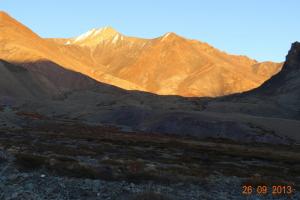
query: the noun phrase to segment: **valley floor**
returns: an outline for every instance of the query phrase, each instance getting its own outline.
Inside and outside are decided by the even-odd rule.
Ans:
[[[189,199],[246,199],[242,192],[243,184],[250,184],[254,187],[264,184],[270,188],[267,195],[261,196],[254,194],[247,196],[248,199],[300,199],[299,189],[300,177],[300,146],[294,146],[259,144],[241,144],[224,140],[201,140],[189,137],[131,132],[123,132],[113,127],[89,126],[68,121],[49,121],[45,120],[41,123],[32,125],[19,129],[1,128],[0,133],[0,199],[118,199],[122,200],[139,199]],[[273,185],[292,185],[296,191],[291,195],[272,196],[271,187]]]

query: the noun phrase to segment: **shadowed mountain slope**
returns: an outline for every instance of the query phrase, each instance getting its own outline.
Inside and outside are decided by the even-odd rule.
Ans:
[[[101,29],[93,29],[86,33],[78,37],[67,39],[43,39],[2,11],[0,16],[0,58],[12,62],[24,63],[33,62],[39,63],[40,60],[49,60],[67,69],[84,74],[98,81],[126,89],[131,90],[138,90],[167,95],[196,96],[220,96],[249,90],[257,87],[281,69],[281,64],[278,64],[269,62],[261,63],[243,56],[236,56],[227,54],[205,43],[194,40],[186,39],[173,33],[168,33],[161,37],[150,39],[144,39],[125,36],[110,27],[106,27]]]
[[[18,98],[32,100],[52,98],[58,97],[66,93],[75,91],[80,90],[84,90],[92,88],[98,85],[96,81],[79,73],[64,69],[64,68],[50,61],[45,61],[22,63],[9,63],[3,60],[0,60],[0,82],[1,80],[0,88],[0,92],[1,96],[9,96],[14,98]]]
[[[261,95],[279,95],[290,94],[292,93],[299,97],[300,95],[300,43],[298,42],[294,42],[296,43],[293,43],[289,52],[287,56],[286,57],[286,61],[283,66],[281,72],[275,75],[269,80],[264,83],[261,87],[256,90],[250,92],[250,94],[255,93],[257,93]],[[290,98],[293,99],[295,98]]]
[[[263,84],[258,88],[245,93],[231,95],[215,99],[207,104],[207,110],[215,112],[236,113],[242,113],[257,116],[292,119],[300,120],[300,48],[299,41],[292,44],[292,45],[285,62],[281,71]]]
[[[286,55],[286,60],[281,71],[263,84],[262,86],[254,90],[245,93],[241,95],[242,100],[245,99],[259,99],[265,102],[271,102],[282,110],[282,113],[286,113],[289,118],[295,118],[300,119],[300,43],[295,41],[292,45],[287,56]]]
[[[127,37],[110,28],[95,30],[79,38],[67,39],[43,39],[33,33],[28,29],[5,14],[1,13],[0,30],[0,58],[6,58],[11,64],[1,61],[0,90],[1,98],[9,97],[21,102],[13,108],[24,113],[30,113],[34,112],[53,120],[67,119],[77,122],[96,125],[103,124],[117,126],[129,131],[157,132],[167,134],[193,135],[202,138],[224,138],[247,142],[258,142],[287,143],[300,141],[298,133],[300,129],[298,96],[299,92],[298,65],[298,43],[294,44],[282,71],[260,88],[250,92],[219,98],[207,98],[172,96],[164,96],[138,91],[128,91],[114,86],[124,86],[124,81],[130,83],[143,83],[143,87],[154,89],[158,91],[165,78],[172,77],[172,73],[180,75],[185,71],[191,79],[187,84],[181,83],[183,92],[190,92],[188,88],[193,85],[195,81],[205,81],[192,91],[203,92],[203,96],[214,93],[213,97],[227,90],[227,86],[237,92],[232,86],[236,83],[242,83],[236,87],[242,87],[244,81],[257,82],[263,74],[269,71],[269,65],[274,67],[273,73],[277,72],[276,63],[259,63],[244,57],[228,55],[215,49],[204,43],[185,39],[172,33],[166,35],[160,38],[149,40]],[[7,118],[7,113],[0,114],[5,124],[10,124],[17,127],[23,127],[13,109]],[[174,90],[170,90],[172,81],[167,81],[162,88],[172,94]],[[45,123],[42,121],[30,121],[30,123]],[[126,74],[131,80],[124,80]],[[88,43],[83,42],[91,36]],[[149,76],[157,80],[150,81]],[[237,78],[232,81],[232,74]],[[92,41],[96,38],[96,46]],[[137,60],[143,63],[137,65]],[[224,81],[230,81],[226,85]],[[171,63],[175,60],[177,64]]]
[[[13,63],[30,63],[34,62],[37,64],[44,60],[50,61],[59,65],[66,69],[81,73],[91,77],[98,81],[104,82],[108,82],[113,85],[125,85],[129,89],[139,89],[139,87],[129,82],[101,72],[97,67],[93,68],[93,64],[89,58],[86,51],[85,53],[81,48],[70,49],[66,46],[57,45],[55,42],[41,38],[26,27],[2,11],[0,16],[0,59],[6,60]],[[97,71],[97,77],[92,75]]]
[[[283,66],[282,71],[277,74],[267,81],[260,87],[255,90],[246,93],[246,96],[257,96],[260,98],[266,98],[276,102],[278,104],[283,107],[286,111],[290,111],[291,117],[295,118],[300,119],[300,42],[294,42],[287,56],[286,57],[286,61]]]

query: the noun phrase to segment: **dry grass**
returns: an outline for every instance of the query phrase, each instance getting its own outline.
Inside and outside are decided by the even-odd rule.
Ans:
[[[97,178],[109,180],[125,180],[133,182],[139,182],[152,180],[156,182],[167,183],[177,181],[192,182],[203,179],[203,177],[208,176],[214,172],[218,172],[228,176],[233,176],[248,177],[255,173],[267,176],[293,178],[300,173],[299,168],[299,149],[295,147],[289,149],[285,146],[275,146],[268,145],[262,146],[256,145],[250,146],[224,142],[203,141],[192,138],[184,138],[180,139],[171,136],[149,135],[134,133],[123,133],[114,129],[96,127],[96,131],[89,127],[79,127],[79,129],[77,124],[73,129],[69,125],[64,131],[63,127],[55,126],[51,126],[46,132],[46,128],[36,128],[40,131],[32,130],[2,134],[0,138],[0,144],[6,148],[10,148],[15,149],[16,159],[16,163],[21,169],[32,170],[40,168],[48,169],[51,172],[64,176],[93,178]],[[94,160],[96,163],[89,163],[89,159]],[[251,162],[262,163],[257,166]],[[78,157],[87,158],[81,161]],[[291,163],[296,167],[291,167]]]

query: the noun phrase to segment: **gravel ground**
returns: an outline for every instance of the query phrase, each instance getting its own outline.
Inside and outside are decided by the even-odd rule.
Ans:
[[[63,177],[55,174],[51,174],[46,170],[42,168],[34,171],[21,171],[14,165],[14,156],[4,150],[0,150],[0,200],[35,200],[52,199],[50,200],[61,199],[69,200],[84,199],[115,200],[138,200],[143,198],[136,197],[141,194],[145,194],[154,193],[167,198],[147,198],[143,199],[159,200],[200,200],[204,199],[219,200],[225,199],[236,200],[242,200],[247,199],[251,200],[278,199],[283,199],[300,200],[300,192],[295,192],[294,196],[290,196],[273,197],[270,193],[266,196],[256,196],[258,195],[244,196],[241,194],[242,190],[241,185],[245,180],[241,178],[233,176],[227,177],[219,173],[213,173],[197,183],[193,183],[175,182],[171,184],[162,184],[151,181],[140,183],[135,183],[124,181],[109,181],[81,178]]]
[[[138,184],[122,181],[107,181],[87,179],[60,177],[48,174],[46,171],[41,170],[33,172],[20,172],[12,166],[1,163],[0,188],[0,199],[10,200],[25,199],[39,200],[40,199],[84,199],[119,200],[126,200],[135,199],[134,196],[143,193],[153,192],[168,197],[168,199],[180,200],[221,199],[251,199],[300,199],[300,194],[298,193],[291,197],[273,197],[270,195],[262,197],[258,196],[250,196],[246,197],[241,195],[241,187],[242,179],[237,177],[211,176],[207,178],[198,184],[175,183],[168,185],[157,184],[152,182]]]

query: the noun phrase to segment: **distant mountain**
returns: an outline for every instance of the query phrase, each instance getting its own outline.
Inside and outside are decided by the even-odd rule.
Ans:
[[[14,19],[4,12],[0,12],[0,59],[2,59],[18,65],[26,64],[28,69],[30,70],[29,63],[41,64],[50,62],[57,65],[57,67],[62,67],[68,70],[81,73],[88,76],[98,81],[115,85],[123,85],[129,89],[140,89],[139,87],[125,80],[123,80],[100,71],[101,64],[94,66],[88,55],[88,53],[80,48],[67,48],[69,46],[59,45],[55,42],[41,38],[26,27]],[[97,77],[92,75],[97,71]]]
[[[119,40],[123,41],[124,37],[125,36],[123,36],[111,27],[103,27],[105,28],[97,29],[93,29],[84,34],[69,40],[64,44],[74,44],[82,46],[92,47],[96,47],[97,46],[101,43],[103,44],[109,42],[113,43],[111,44],[115,44],[120,41]]]
[[[98,81],[130,90],[138,90],[167,95],[198,96],[219,96],[246,91],[258,87],[281,69],[281,64],[269,62],[261,63],[243,56],[236,56],[227,54],[204,43],[194,40],[186,39],[173,33],[168,33],[161,37],[150,39],[144,39],[125,36],[110,27],[99,29],[93,29],[84,34],[77,37],[71,38],[43,39],[2,11],[0,17],[0,58],[13,63],[30,63],[38,61],[49,61],[70,70],[84,74]]]
[[[229,55],[199,41],[185,39],[173,33],[168,33],[161,37],[153,39],[143,39],[124,36],[112,28],[94,29],[85,34],[78,37],[57,39],[43,39],[3,12],[0,15],[0,60],[0,91],[0,105],[14,104],[10,112],[10,117],[3,113],[1,121],[16,127],[23,127],[24,119],[16,116],[14,112],[36,113],[54,120],[59,120],[63,119],[81,123],[116,126],[128,131],[141,131],[149,133],[161,133],[185,135],[192,135],[203,138],[223,138],[246,142],[292,143],[300,141],[299,132],[300,128],[299,65],[299,43],[294,43],[288,55],[282,70],[280,64],[269,62],[259,63],[246,57]],[[259,87],[251,91],[215,98],[207,98],[171,96],[165,96],[137,91],[126,91],[111,85],[129,89],[141,90],[164,94],[178,94],[188,96],[216,96],[244,91],[254,87]],[[44,121],[28,120],[35,125]],[[267,78],[280,71],[268,81]]]
[[[125,36],[119,33],[111,27],[106,27],[101,29],[93,29],[78,37],[62,40],[65,45],[81,47],[88,51],[91,58],[96,65],[100,63],[102,66],[99,68],[106,73],[119,78],[133,83],[143,88],[143,90],[159,94],[170,94],[186,96],[220,96],[233,93],[246,91],[253,88],[257,87],[281,69],[281,64],[269,62],[259,63],[244,56],[237,56],[229,55],[216,49],[205,43],[194,40],[189,40],[177,35],[174,33],[168,33],[161,37],[153,39],[144,39]]]

